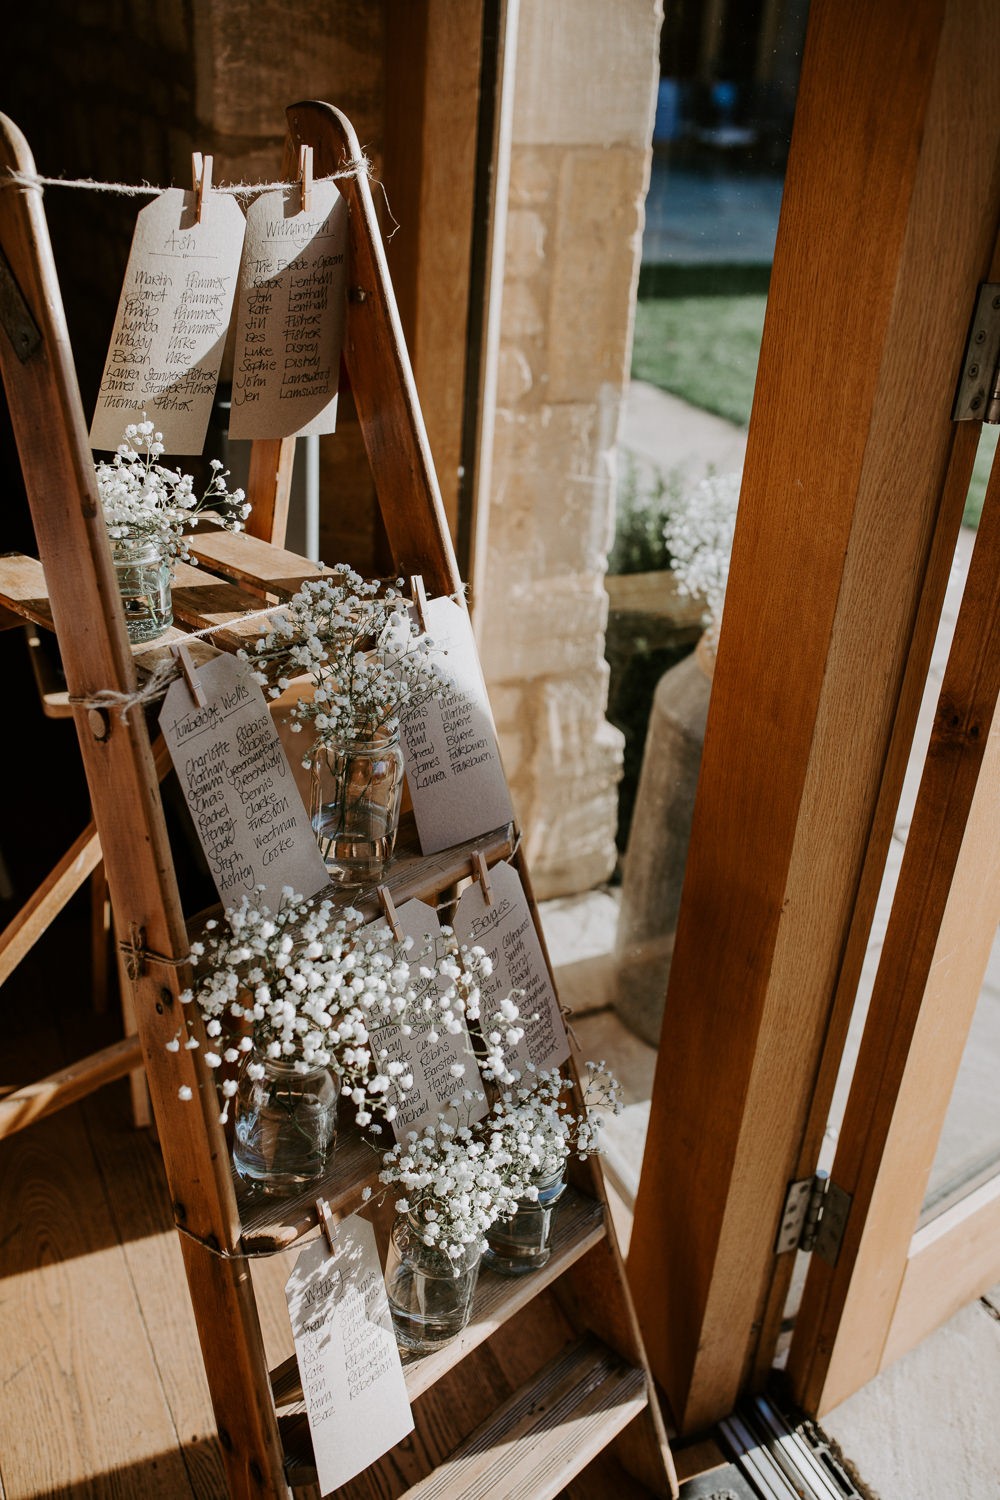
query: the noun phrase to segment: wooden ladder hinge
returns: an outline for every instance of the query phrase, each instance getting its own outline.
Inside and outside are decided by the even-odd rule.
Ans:
[[[993,424],[1000,423],[1000,283],[983,282],[980,286],[967,343],[952,416],[954,421],[981,421]]]
[[[818,1170],[813,1177],[791,1182],[787,1191],[775,1245],[775,1255],[792,1250],[815,1251],[832,1266],[836,1264],[852,1201],[851,1195],[832,1181],[826,1171]]]

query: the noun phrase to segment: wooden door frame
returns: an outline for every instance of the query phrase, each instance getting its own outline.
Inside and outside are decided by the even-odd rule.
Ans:
[[[1000,220],[1000,69],[986,65],[1000,22],[985,0],[959,7],[955,0],[813,0],[771,284],[734,547],[628,1267],[652,1363],[682,1433],[703,1429],[731,1409],[741,1390],[771,1363],[793,1259],[772,1254],[786,1186],[815,1169],[958,531],[979,429],[953,426],[950,413],[976,287],[989,271]]]
[[[931,1225],[911,1243],[1000,918],[1000,649],[1000,461],[993,467],[906,845],[832,1173],[835,1183],[852,1196],[852,1210],[835,1267],[818,1256],[811,1263],[787,1366],[794,1396],[819,1415],[875,1376],[880,1369],[997,1278],[1000,1247],[983,1255],[982,1224],[995,1224],[1000,1176],[993,1177],[973,1205],[961,1201],[947,1226]],[[928,1286],[928,1269],[940,1270],[945,1256],[953,1267],[941,1290]]]

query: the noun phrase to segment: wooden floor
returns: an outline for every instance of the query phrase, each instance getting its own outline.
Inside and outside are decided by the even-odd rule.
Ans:
[[[224,1499],[227,1493],[213,1417],[155,1135],[133,1127],[127,1079],[0,1144],[0,1500],[66,1496],[121,1500]],[[81,896],[3,989],[3,1090],[50,1071],[75,1055],[113,1040],[121,1033],[116,1002],[104,1018],[93,1014],[87,977],[86,910]],[[295,1252],[254,1264],[265,1342],[272,1365],[292,1351],[282,1289]],[[638,1500],[648,1493],[602,1459],[572,1485],[573,1500]]]

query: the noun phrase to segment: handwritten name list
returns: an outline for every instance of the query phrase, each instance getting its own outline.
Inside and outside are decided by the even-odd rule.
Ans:
[[[464,1023],[459,1034],[435,1029],[431,1021],[415,1026],[410,1036],[404,1036],[397,1024],[381,1027],[375,1039],[376,1048],[385,1048],[390,1060],[404,1063],[413,1076],[413,1084],[391,1125],[398,1141],[410,1131],[419,1132],[445,1114],[452,1099],[466,1089],[481,1091],[481,1081],[468,1031]],[[420,1002],[445,990],[449,982],[435,967],[441,947],[441,926],[435,909],[415,899],[404,903],[396,912],[400,932],[414,941],[407,958],[415,975],[427,972],[415,982]],[[471,1123],[485,1116],[486,1105],[484,1100],[468,1104],[462,1111],[463,1122]]]
[[[263,885],[262,901],[275,910],[284,885],[303,895],[312,895],[329,880],[286,756],[259,686],[254,682],[248,665],[226,654],[197,669],[197,679],[205,694],[205,705],[196,706],[186,681],[177,679],[169,688],[158,719],[221,902],[228,906]]]
[[[323,1237],[310,1242],[299,1255],[285,1291],[321,1491],[324,1496],[350,1480],[413,1430],[413,1423],[376,1245],[373,1228],[355,1215],[337,1225],[336,1252],[331,1254]]]
[[[168,188],[139,213],[91,429],[90,442],[95,449],[116,449],[127,424],[141,420],[144,411],[162,433],[168,453],[181,455],[202,453],[233,306],[245,228],[244,216],[232,195],[206,192],[200,223],[195,216],[195,192]]]
[[[231,438],[277,438],[299,434],[318,435],[335,431],[340,356],[344,325],[347,240],[347,205],[333,182],[318,182],[312,187],[308,212],[296,207],[301,201],[300,191],[267,193],[249,209],[238,299],[230,434]]]
[[[484,1019],[515,989],[525,992],[517,1001],[525,1030],[522,1040],[504,1053],[508,1069],[523,1071],[529,1061],[538,1069],[557,1068],[569,1055],[568,1041],[558,1002],[529,906],[517,870],[503,861],[489,871],[492,904],[487,903],[480,882],[475,882],[464,891],[457,906],[454,927],[460,942],[483,947],[493,962],[493,974],[481,984]]]
[[[422,852],[433,853],[492,830],[513,820],[513,810],[500,758],[495,729],[467,611],[449,597],[430,599],[424,608],[427,631],[434,643],[434,654],[454,683],[442,702],[430,701],[404,716],[401,725],[401,739],[414,814]]]

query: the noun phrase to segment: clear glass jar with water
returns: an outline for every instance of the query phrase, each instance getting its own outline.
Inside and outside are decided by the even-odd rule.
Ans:
[[[385,1271],[385,1280],[391,1314],[398,1343],[404,1348],[419,1352],[427,1352],[440,1347],[456,1337],[469,1322],[481,1258],[479,1245],[468,1246],[461,1257],[455,1259],[442,1249],[426,1244],[422,1237],[423,1225],[418,1212],[398,1216],[392,1230]]]

